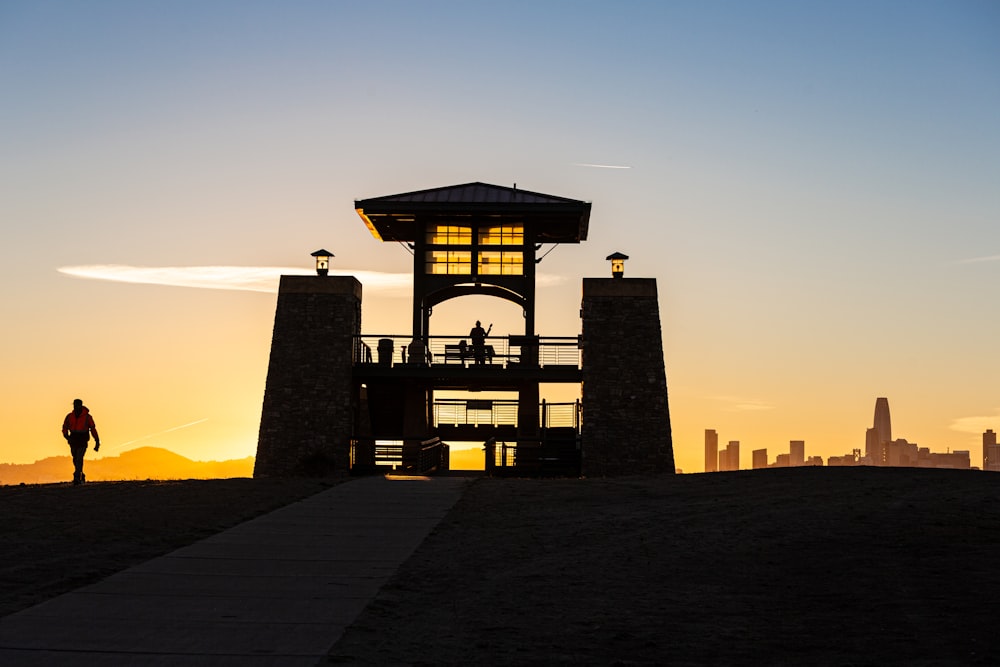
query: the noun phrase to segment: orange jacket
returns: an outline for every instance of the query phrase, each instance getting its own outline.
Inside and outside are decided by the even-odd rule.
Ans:
[[[65,416],[62,428],[63,436],[68,438],[71,432],[84,433],[90,432],[94,437],[96,441],[100,439],[99,438],[94,421],[87,408],[83,407],[79,414],[71,412]]]

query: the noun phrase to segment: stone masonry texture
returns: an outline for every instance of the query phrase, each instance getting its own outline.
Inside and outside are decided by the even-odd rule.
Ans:
[[[355,278],[346,276],[281,276],[254,471],[256,477],[321,476],[337,470],[349,470],[350,450],[358,399],[353,389],[352,368],[354,337],[361,329],[361,285]]]
[[[675,472],[656,283],[655,279],[629,278],[585,278],[583,282],[582,319],[582,395],[583,411],[582,448],[583,453],[582,472],[584,476],[608,476]]]

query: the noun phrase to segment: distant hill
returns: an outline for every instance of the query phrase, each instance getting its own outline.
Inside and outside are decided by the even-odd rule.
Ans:
[[[152,447],[141,447],[123,453],[116,457],[86,458],[84,469],[87,481],[108,481],[158,479],[218,479],[238,477],[252,477],[255,457],[223,461],[194,461],[164,449]],[[12,464],[0,463],[0,485],[64,482],[72,481],[73,467],[71,456],[48,457],[31,464]]]

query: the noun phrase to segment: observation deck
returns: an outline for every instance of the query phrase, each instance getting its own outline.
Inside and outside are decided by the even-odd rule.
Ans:
[[[580,340],[578,336],[487,336],[480,360],[465,336],[429,336],[415,341],[412,336],[395,334],[379,335],[355,335],[353,351],[353,373],[355,380],[411,379],[428,381],[438,390],[506,390],[526,381],[553,383],[579,383],[582,379]]]

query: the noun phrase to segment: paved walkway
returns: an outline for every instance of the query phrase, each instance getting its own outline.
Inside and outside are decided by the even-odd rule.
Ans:
[[[470,477],[396,478],[372,477],[352,480],[101,581],[0,619],[0,666],[69,665],[283,666],[316,665],[395,571],[458,500]]]

